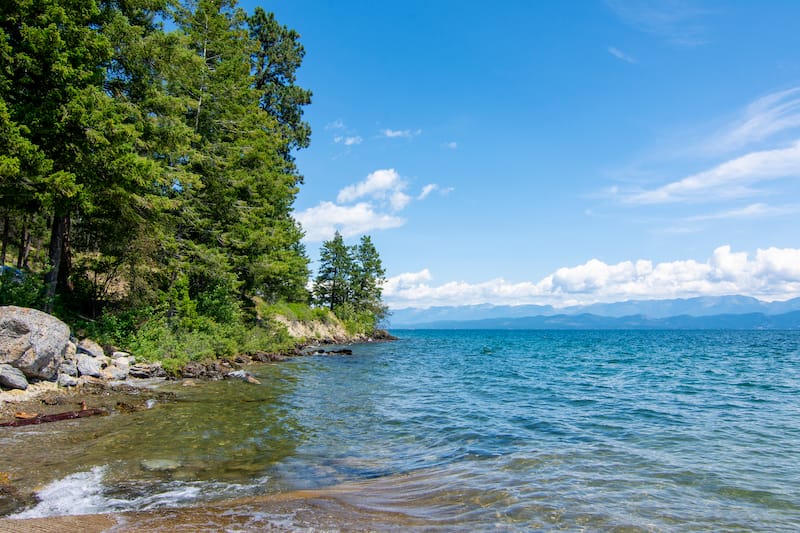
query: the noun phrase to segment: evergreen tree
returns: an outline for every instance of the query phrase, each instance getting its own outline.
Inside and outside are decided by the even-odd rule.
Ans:
[[[299,33],[279,24],[272,13],[266,13],[261,7],[257,7],[249,20],[249,25],[252,39],[258,44],[253,56],[255,87],[260,93],[260,106],[277,120],[283,131],[282,135],[289,140],[282,152],[287,159],[291,159],[291,150],[309,146],[311,130],[308,123],[302,120],[303,106],[310,104],[312,92],[296,85],[296,71],[301,64],[306,51],[299,42]]]
[[[320,253],[320,263],[313,289],[314,302],[318,305],[327,307],[344,321],[356,324],[356,329],[363,333],[370,333],[387,312],[382,302],[382,285],[385,279],[385,273],[378,253],[369,236],[363,236],[358,244],[353,246],[346,246],[341,234],[337,231],[333,239],[323,243]]]
[[[319,305],[325,306],[334,312],[350,300],[351,292],[351,278],[354,266],[351,249],[345,245],[342,235],[337,231],[333,239],[323,243],[320,253],[320,264],[314,284],[313,292],[315,300]]]
[[[352,279],[352,300],[356,309],[367,311],[374,315],[378,321],[386,314],[386,309],[382,302],[382,286],[385,280],[385,271],[378,253],[369,235],[362,236],[358,245],[354,247],[353,254],[354,259]]]
[[[220,287],[245,299],[250,295],[259,295],[271,301],[306,299],[305,284],[308,277],[307,260],[300,242],[302,233],[290,214],[300,181],[291,161],[284,157],[289,142],[282,134],[278,121],[260,106],[261,96],[251,72],[251,59],[257,47],[245,27],[246,15],[230,1],[200,0],[183,4],[176,12],[176,21],[195,58],[171,79],[171,91],[192,101],[185,119],[195,132],[194,152],[190,161],[190,169],[199,179],[198,185],[184,188],[181,219],[178,223],[183,270],[190,266],[190,290],[193,295]]]

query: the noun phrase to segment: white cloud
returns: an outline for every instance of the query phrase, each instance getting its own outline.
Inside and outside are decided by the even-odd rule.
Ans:
[[[337,119],[337,120],[331,122],[327,124],[326,123],[325,129],[328,130],[345,129],[345,125],[343,121],[341,119]]]
[[[346,146],[350,146],[359,144],[364,140],[360,136],[356,135],[354,136],[338,136],[334,137],[334,142],[338,144],[343,144]]]
[[[451,141],[443,145],[447,148],[454,150],[458,148],[458,146],[457,142],[453,141]]]
[[[800,297],[800,249],[786,248],[758,249],[754,255],[743,252],[732,252],[728,245],[716,248],[709,259],[703,262],[690,259],[658,263],[647,260],[625,261],[615,264],[609,264],[594,258],[581,265],[561,268],[537,282],[527,281],[514,284],[501,278],[479,283],[449,282],[436,286],[431,284],[433,277],[427,269],[417,273],[408,273],[389,278],[384,286],[386,301],[393,308],[490,303],[495,304],[548,304],[559,306],[640,299],[661,299],[719,295],[746,295],[769,301]]]
[[[406,220],[396,214],[404,209],[415,199],[420,200],[440,187],[435,184],[426,185],[423,189],[424,194],[414,198],[405,192],[408,184],[395,169],[380,169],[371,173],[361,182],[347,186],[340,190],[337,196],[336,203],[328,201],[321,202],[318,206],[296,213],[295,218],[306,232],[305,241],[315,242],[330,239],[337,230],[345,237],[367,233],[373,230],[396,228],[403,225]],[[344,205],[357,201],[356,205]],[[446,188],[442,193],[450,191]]]
[[[390,204],[393,211],[399,211],[405,208],[412,199],[410,196],[396,189],[391,195],[389,199]]]
[[[402,179],[395,169],[381,169],[370,173],[364,181],[346,187],[338,193],[337,200],[340,203],[350,202],[366,196],[370,196],[378,198],[385,198],[388,192],[394,192],[399,191],[405,188],[406,184]]]
[[[392,138],[411,138],[419,135],[422,133],[422,129],[410,130],[411,129],[401,130],[384,129],[380,131],[385,137]]]
[[[405,223],[405,219],[389,214],[376,212],[369,203],[363,202],[350,206],[342,206],[329,202],[321,202],[318,206],[310,208],[295,214],[295,218],[301,225],[306,233],[305,239],[312,242],[327,240],[333,237],[337,230],[345,237],[356,236],[377,229],[387,229],[401,226]]]
[[[636,64],[637,60],[631,56],[623,52],[615,47],[611,46],[607,48],[608,52],[615,57],[621,60],[632,64]]]
[[[749,186],[758,182],[785,177],[800,177],[800,141],[796,141],[788,147],[752,152],[722,163],[711,169],[687,177],[655,189],[630,193],[622,193],[622,198],[626,203],[641,204],[657,204],[684,201],[707,201],[711,199],[739,197],[751,195],[753,191]]]

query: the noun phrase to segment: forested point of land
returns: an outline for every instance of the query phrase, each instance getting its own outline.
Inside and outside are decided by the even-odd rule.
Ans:
[[[291,215],[302,178],[293,158],[297,150],[308,147],[312,130],[302,115],[313,94],[295,82],[305,53],[299,34],[259,7],[249,14],[228,0],[4,0],[0,5],[0,220],[2,231],[0,303],[38,308],[56,314],[81,331],[149,357],[179,361],[257,350],[279,349],[291,341],[269,319],[271,310],[282,309],[327,320],[337,313],[356,334],[371,331],[386,311],[379,300],[383,269],[369,238],[348,252],[348,272],[342,272],[356,292],[335,302],[326,298],[324,276],[316,280],[316,299],[309,290],[310,271],[301,228]]]

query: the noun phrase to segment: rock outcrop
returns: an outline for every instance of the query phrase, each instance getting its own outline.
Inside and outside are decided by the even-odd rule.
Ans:
[[[28,378],[51,379],[55,377],[56,373],[64,358],[69,342],[69,329],[65,323],[50,315],[37,310],[12,306],[0,307],[0,364],[8,364],[20,370]]]

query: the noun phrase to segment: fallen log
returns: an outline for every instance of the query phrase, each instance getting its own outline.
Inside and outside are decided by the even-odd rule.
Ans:
[[[9,422],[0,423],[0,427],[16,427],[39,424],[71,419],[82,418],[99,415],[107,415],[108,411],[96,408],[84,409],[77,411],[72,411],[47,415],[40,415],[30,418],[19,419]]]

